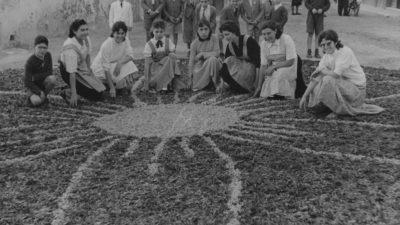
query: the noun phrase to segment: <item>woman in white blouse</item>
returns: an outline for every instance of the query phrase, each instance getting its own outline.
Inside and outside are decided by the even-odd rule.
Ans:
[[[90,54],[92,51],[92,47],[91,42],[88,36],[88,26],[85,20],[81,19],[77,19],[70,25],[68,38],[64,43],[60,59],[60,74],[65,83],[69,86],[61,92],[61,96],[66,102],[72,106],[76,106],[78,99],[77,95],[78,95],[91,101],[100,101],[104,90],[106,89],[100,80],[95,77],[89,68],[91,62],[90,58]]]
[[[253,97],[257,97],[260,93],[260,97],[279,99],[294,99],[295,97],[297,70],[297,55],[294,43],[290,36],[282,33],[278,25],[274,22],[270,20],[263,24],[261,28],[264,40],[260,43],[261,53],[261,63],[260,74],[258,78],[258,85]]]
[[[112,33],[102,45],[99,52],[93,62],[91,68],[94,74],[98,78],[109,87],[111,97],[115,97],[117,93],[129,92],[133,85],[135,76],[138,70],[136,66],[133,62],[134,57],[132,48],[129,40],[126,36],[128,28],[124,22],[118,20],[112,27]]]
[[[311,81],[300,102],[300,109],[306,110],[306,105],[307,97],[310,97],[308,107],[314,107],[315,112],[333,112],[327,117],[336,117],[336,115],[349,115],[353,116],[361,114],[378,114],[385,110],[378,106],[364,104],[366,92],[366,77],[364,72],[351,49],[342,45],[336,32],[332,30],[322,31],[318,38],[318,44],[322,47],[325,54],[321,60],[318,67],[311,76]]]

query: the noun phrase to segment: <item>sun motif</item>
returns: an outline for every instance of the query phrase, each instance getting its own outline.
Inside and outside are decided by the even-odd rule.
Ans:
[[[17,199],[31,192],[29,188],[46,181],[47,192],[37,192],[37,198],[22,200],[33,212],[24,213],[31,216],[30,223],[73,224],[83,223],[100,224],[175,224],[181,219],[189,224],[250,224],[249,217],[256,223],[305,221],[317,209],[308,208],[311,202],[304,203],[297,212],[282,214],[278,211],[264,211],[256,206],[257,202],[267,208],[280,203],[278,190],[268,186],[269,181],[283,188],[295,185],[300,194],[305,183],[294,180],[281,171],[304,171],[310,177],[306,164],[315,169],[314,173],[322,173],[321,162],[326,160],[338,163],[354,171],[367,168],[370,163],[377,167],[372,173],[378,174],[382,170],[399,171],[400,157],[389,152],[399,145],[395,131],[399,131],[399,124],[343,120],[311,120],[309,114],[298,112],[298,100],[278,101],[267,101],[263,99],[248,99],[249,95],[218,96],[208,91],[202,91],[183,98],[178,92],[168,101],[157,95],[157,104],[148,104],[136,94],[143,81],[141,77],[134,86],[132,97],[135,103],[131,107],[115,104],[86,102],[77,108],[69,108],[56,96],[51,96],[55,104],[48,110],[41,110],[17,107],[25,93],[6,91],[0,92],[3,122],[0,161],[1,175],[4,179],[15,176],[10,171],[16,170],[25,183],[20,186],[16,182],[0,183],[3,199],[7,199],[7,194]],[[368,150],[368,141],[340,148],[324,149],[324,143],[331,141],[341,142],[335,135],[339,135],[347,129],[352,131],[341,136],[349,135],[353,138],[363,135],[368,138],[379,135],[388,139],[381,144],[389,150],[382,149],[376,154]],[[382,215],[389,221],[396,221],[398,200],[379,203],[379,207],[388,210]],[[386,176],[386,199],[400,197],[400,182]],[[344,191],[353,190],[350,177],[346,182],[333,181]],[[333,199],[334,207],[319,203],[322,208],[332,207],[336,210],[351,207]],[[398,101],[399,94],[367,100],[372,101]],[[316,193],[314,197],[319,200],[332,197],[336,190],[328,193]],[[265,199],[252,192],[257,185],[262,185]],[[370,185],[370,191],[378,191],[383,186],[377,186],[366,180],[364,185]],[[365,196],[361,193],[354,193],[354,202],[361,202]],[[278,174],[289,182],[284,185],[276,181]],[[311,178],[298,173],[297,177],[307,183]],[[13,203],[6,207],[17,209],[18,203]],[[258,174],[266,179],[259,180],[251,174]],[[348,140],[331,146],[339,146],[352,141]],[[286,202],[286,208],[295,203]],[[391,176],[400,176],[397,171]],[[340,168],[334,167],[338,174]]]

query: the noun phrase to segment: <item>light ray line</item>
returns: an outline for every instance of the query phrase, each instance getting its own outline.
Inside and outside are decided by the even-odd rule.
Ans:
[[[383,81],[375,81],[371,83],[386,84],[392,84],[397,85],[395,84],[400,84],[400,80],[387,80]]]
[[[134,140],[133,142],[131,142],[129,147],[125,153],[122,157],[128,157],[132,155],[139,147],[139,139]]]
[[[304,136],[308,135],[315,136],[321,136],[310,132],[298,131],[294,131],[283,129],[264,128],[260,128],[244,125],[238,124],[233,126],[236,127],[240,129],[249,129],[253,131],[265,132],[278,133],[292,135],[297,135]]]
[[[180,103],[181,99],[180,101],[179,94],[179,93],[177,90],[174,95],[174,99],[173,104],[177,104]]]
[[[290,109],[292,110],[275,111],[271,112],[267,112],[259,114],[253,116],[253,118],[259,119],[263,119],[263,117],[275,115],[284,115],[290,113],[294,113],[299,110]]]
[[[80,108],[90,111],[91,109],[96,110],[101,112],[104,111],[110,114],[113,114],[119,112],[119,110],[114,110],[107,108],[101,107],[103,108],[92,106],[81,106]],[[105,114],[107,113],[102,113]]]
[[[134,101],[133,106],[142,107],[142,106],[146,106],[147,105],[144,101],[143,103],[136,94],[136,92],[141,84],[144,82],[145,78],[143,75],[133,86],[131,90],[131,97]]]
[[[39,118],[52,119],[67,120],[69,121],[75,119],[80,118],[78,117],[74,118],[70,117],[60,117],[62,116],[58,117],[51,116],[35,115],[25,115],[21,114],[20,116],[19,114],[19,117],[32,118],[30,119],[35,118]]]
[[[365,102],[374,102],[374,101],[387,99],[400,97],[400,94],[394,94],[392,95],[391,95],[379,97],[369,99],[365,99]]]
[[[302,119],[289,118],[281,119],[261,118],[255,118],[263,122],[267,122],[271,121],[278,122],[285,122],[289,121],[313,123],[314,122],[322,123],[335,124],[346,124],[350,125],[369,126],[375,128],[379,127],[380,128],[400,128],[400,126],[398,125],[394,125],[386,124],[361,122],[352,121],[332,120],[322,120]]]
[[[82,112],[82,114],[81,115],[77,114],[70,113],[66,112],[63,112],[58,110],[54,110],[51,112],[57,114],[62,115],[71,116],[71,118],[76,119],[74,118],[78,119],[82,118],[91,119],[95,119],[102,116],[104,115],[90,115],[86,113]],[[78,112],[80,111],[75,111]]]
[[[267,137],[269,138],[274,137],[278,137],[287,140],[291,138],[289,137],[284,135],[280,135],[271,133],[263,133],[251,131],[245,131],[234,128],[229,128],[231,129],[225,129],[225,131],[237,132],[237,133],[250,135],[262,137]]]
[[[115,108],[122,110],[125,110],[129,108],[122,105],[112,104],[100,102],[94,102],[94,104],[102,107]]]
[[[239,169],[235,169],[235,163],[231,157],[225,153],[221,151],[213,140],[209,137],[203,136],[203,139],[212,147],[214,151],[219,157],[221,159],[226,162],[226,168],[228,169],[230,176],[232,180],[229,186],[230,192],[230,198],[227,204],[229,209],[233,216],[228,223],[228,225],[241,225],[238,219],[242,206],[240,202],[240,198],[242,194],[241,192],[242,188],[241,174]]]
[[[145,78],[144,76],[141,76],[138,81],[136,81],[134,85],[132,87],[131,91],[132,93],[137,91],[137,90],[139,87],[143,82]]]
[[[80,145],[74,145],[67,147],[63,148],[59,148],[48,151],[42,152],[38,154],[34,155],[29,155],[29,156],[12,159],[3,161],[0,161],[0,165],[2,166],[6,166],[17,163],[25,163],[34,159],[44,156],[48,156],[64,152],[68,150],[73,149],[80,147]]]
[[[247,139],[237,136],[231,135],[224,133],[220,133],[218,134],[225,138],[238,141],[253,143],[257,143],[265,145],[271,145],[271,143],[269,142],[258,141],[249,139]]]
[[[335,157],[339,159],[349,159],[353,161],[360,161],[365,160],[373,162],[377,162],[383,164],[385,164],[400,165],[400,160],[396,159],[377,157],[369,157],[360,155],[348,154],[345,153],[333,152],[317,151],[309,149],[301,149],[296,147],[290,146],[290,150],[291,149],[299,153],[305,154],[324,155],[331,156]],[[221,136],[235,140],[240,141],[251,143],[255,143],[264,145],[268,146],[272,144],[267,142],[259,141],[248,139],[246,139],[226,134],[220,133]]]
[[[56,107],[63,110],[72,112],[85,114],[92,117],[101,117],[105,115],[109,115],[110,114],[106,114],[94,112],[82,109],[76,108],[59,107]],[[53,110],[56,111],[60,111],[58,110]],[[77,115],[75,114],[70,114],[73,115]]]
[[[185,156],[188,158],[193,158],[195,153],[194,153],[193,149],[189,148],[189,143],[188,145],[189,139],[186,137],[182,137],[182,142],[181,140],[180,145],[184,151]]]
[[[211,98],[206,100],[200,103],[201,104],[206,105],[210,105],[217,102],[217,97],[213,97]]]
[[[204,91],[201,91],[196,94],[190,97],[187,101],[187,102],[191,103],[195,101],[196,99],[202,95],[206,94],[208,92]]]
[[[250,126],[256,126],[267,127],[278,128],[282,128],[295,129],[297,128],[293,125],[276,124],[272,123],[260,122],[256,122],[242,121],[237,122],[237,123]]]
[[[244,110],[238,110],[238,112],[242,115],[248,115],[252,113],[259,112],[263,112],[267,111],[267,113],[271,113],[274,112],[273,110],[285,108],[287,107],[277,106],[268,106],[270,107],[265,107],[252,109]],[[279,112],[280,111],[275,111],[275,112]]]
[[[95,161],[99,157],[105,152],[111,149],[119,140],[118,138],[110,143],[105,147],[100,147],[97,151],[90,155],[86,162],[79,167],[76,173],[73,174],[69,185],[64,193],[59,200],[58,205],[58,209],[53,212],[54,217],[51,225],[62,225],[67,224],[69,220],[67,217],[66,213],[69,208],[72,207],[72,202],[69,201],[72,196],[74,191],[78,186],[81,181],[84,177],[84,174]]]
[[[84,132],[81,131],[79,132],[70,133],[67,135],[49,142],[46,142],[36,143],[30,146],[32,148],[46,145],[63,144],[68,143],[66,142],[73,141],[75,138],[76,140],[76,134],[80,134]],[[93,136],[99,134],[97,133],[88,133],[90,134],[85,134],[79,135],[80,138]],[[85,142],[87,141],[82,141],[82,143]]]
[[[26,95],[26,93],[19,91],[0,91],[0,94],[5,95]]]
[[[245,97],[246,97],[250,96],[247,94],[243,94],[241,95],[235,95],[224,99],[211,104],[209,105],[221,105],[234,99],[235,100],[239,100]],[[227,106],[230,104],[226,105]]]
[[[361,155],[348,154],[346,153],[332,152],[318,151],[312,150],[308,148],[304,149],[301,149],[296,147],[290,146],[291,149],[297,152],[304,154],[325,155],[336,157],[336,158],[341,159],[347,158],[353,161],[361,161],[363,160],[375,162],[382,164],[385,164],[400,165],[400,160],[382,157],[369,157]]]
[[[262,98],[252,98],[239,102],[235,102],[230,104],[224,105],[230,107],[235,107],[242,106],[247,104],[251,104],[260,102],[264,102],[266,100]]]
[[[157,96],[157,100],[156,104],[158,105],[162,105],[163,103],[161,95],[158,94]]]
[[[55,123],[46,123],[30,125],[21,125],[18,127],[12,127],[4,128],[0,129],[0,132],[10,132],[21,131],[27,129],[33,128],[38,129],[45,129],[50,128],[56,126],[64,125],[68,125],[71,123],[66,121],[65,122]],[[74,124],[84,124],[82,123],[74,122]]]
[[[158,144],[154,150],[154,156],[151,157],[151,162],[152,163],[148,164],[149,174],[152,176],[158,173],[158,171],[159,163],[157,162],[162,152],[167,141],[167,138],[163,138],[159,144]]]

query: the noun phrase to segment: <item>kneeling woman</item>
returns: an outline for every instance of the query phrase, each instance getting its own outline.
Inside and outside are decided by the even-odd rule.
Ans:
[[[378,106],[364,104],[366,92],[366,79],[365,74],[354,54],[350,48],[343,46],[339,40],[336,32],[332,30],[322,31],[318,38],[318,43],[323,49],[325,54],[321,60],[318,67],[312,75],[312,79],[307,89],[300,102],[300,108],[305,110],[307,97],[310,96],[308,107],[314,107],[317,112],[328,111],[334,111],[330,116],[341,115],[349,115],[353,116],[361,114],[378,114],[385,110]]]
[[[212,29],[210,23],[206,20],[201,20],[198,25],[198,30],[197,34],[198,36],[191,45],[190,57],[189,62],[189,84],[193,91],[197,91],[202,89],[206,87],[212,81],[215,86],[217,86],[219,79],[219,70],[221,69],[222,63],[218,57],[220,52],[219,47],[219,40],[217,35],[212,33]]]
[[[63,90],[61,94],[65,101],[72,106],[77,106],[77,95],[78,95],[91,101],[100,101],[105,87],[99,79],[95,77],[89,69],[90,63],[90,55],[92,48],[90,40],[88,36],[88,26],[85,20],[81,19],[77,19],[70,25],[68,38],[64,43],[60,59],[60,70],[61,76],[65,83],[68,84],[70,88]]]
[[[276,24],[276,23],[270,20],[265,23],[261,29],[264,39],[261,43],[261,66],[257,89],[253,97],[260,95],[261,97],[283,99],[294,99],[295,95],[297,72],[297,55],[294,43],[290,36],[282,33],[280,29]]]
[[[26,88],[26,92],[28,97],[28,106],[40,106],[49,102],[47,96],[54,87],[56,83],[56,78],[54,74],[53,76],[52,59],[51,54],[47,51],[49,42],[47,38],[40,35],[35,38],[34,47],[34,53],[27,61],[25,65],[25,69],[24,82]]]
[[[134,57],[132,48],[129,40],[126,35],[128,28],[124,22],[120,21],[113,24],[111,36],[102,44],[100,51],[92,63],[91,68],[95,76],[99,78],[104,83],[109,85],[111,97],[115,97],[117,92],[125,91],[129,92],[133,85],[135,76],[138,70],[136,66],[132,61]]]
[[[181,72],[180,71],[176,56],[174,53],[175,46],[170,39],[164,37],[164,33],[166,26],[165,21],[157,19],[153,23],[151,31],[153,38],[146,44],[144,49],[145,65],[145,72],[144,70],[146,84],[145,84],[144,88],[153,92],[158,91],[178,90],[187,87],[180,79]]]
[[[219,30],[222,33],[224,37],[229,43],[225,53],[226,60],[224,60],[222,68],[219,73],[224,82],[221,82],[217,89],[217,93],[221,93],[223,90],[223,85],[225,81],[229,85],[232,92],[237,93],[245,93],[254,92],[257,84],[257,77],[260,66],[260,48],[256,40],[254,40],[250,35],[240,35],[240,27],[233,21],[228,20],[220,26]]]

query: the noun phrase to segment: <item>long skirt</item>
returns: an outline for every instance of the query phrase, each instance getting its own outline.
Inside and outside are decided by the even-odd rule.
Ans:
[[[111,76],[113,82],[116,86],[117,89],[133,87],[134,79],[138,77],[138,70],[135,64],[131,61],[128,62],[122,65],[119,75],[117,76],[114,75],[114,71],[117,64],[118,63],[112,63],[111,66],[110,70]],[[94,74],[97,77],[105,84],[108,84],[107,79],[103,68],[100,64],[99,66],[93,66],[91,67]]]
[[[173,59],[167,56],[157,62],[152,61],[149,66],[150,79],[149,86],[159,92],[163,88],[167,87],[168,84],[172,83],[173,88],[176,90],[186,88],[186,85],[181,81],[180,77],[181,73],[177,60]]]
[[[311,93],[308,106],[313,107],[321,102],[323,103],[328,107],[335,113],[339,115],[350,115],[352,116],[364,114],[376,114],[380,113],[385,110],[380,107],[375,105],[365,104],[364,101],[366,93],[366,87],[359,88],[351,82],[343,79],[336,79],[330,76],[324,76],[319,82]]]
[[[75,82],[76,84],[76,90],[78,95],[90,101],[100,101],[102,97],[103,93],[104,92],[99,92],[93,88],[90,88],[86,86],[86,85],[82,83],[81,83],[77,78]],[[66,70],[65,66],[64,65],[61,61],[59,67],[61,76],[65,83],[70,86],[70,75]]]
[[[249,92],[254,92],[256,87],[256,69],[254,64],[250,62],[243,60],[233,56],[229,56],[231,57],[226,58],[224,62],[226,65],[230,75],[236,83],[240,85],[241,87]],[[225,80],[223,76],[222,78]]]
[[[219,81],[219,72],[222,66],[222,64],[221,60],[215,57],[211,57],[205,60],[201,60],[196,63],[194,67],[193,76],[193,85],[192,89],[193,91],[197,91],[202,89],[206,87],[212,80],[216,86],[217,85]]]
[[[293,70],[290,66],[289,68],[282,68],[277,71],[273,71],[275,72],[271,76],[267,76],[263,84],[262,89],[260,95],[262,97],[272,97],[275,95],[277,95],[285,97],[285,99],[294,99],[295,97],[296,84],[297,70]]]

